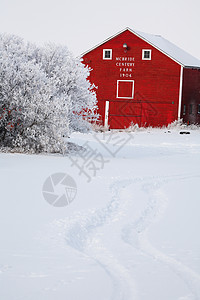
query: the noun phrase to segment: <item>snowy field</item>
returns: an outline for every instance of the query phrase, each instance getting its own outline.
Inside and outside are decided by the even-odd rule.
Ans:
[[[180,134],[178,130],[154,130],[129,133],[123,132],[113,132],[93,134],[73,134],[69,141],[82,145],[88,150],[80,155],[73,154],[71,158],[53,155],[0,154],[1,207],[0,212],[0,300],[136,300],[200,300],[200,294],[200,175],[200,131],[194,129],[188,134]],[[44,184],[48,177],[57,173],[69,174],[75,181],[77,186],[77,193],[74,200],[66,207],[55,207],[56,201],[50,205],[43,197]],[[67,195],[64,185],[58,183],[50,195]]]

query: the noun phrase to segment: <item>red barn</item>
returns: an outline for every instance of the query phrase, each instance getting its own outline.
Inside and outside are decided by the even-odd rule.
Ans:
[[[99,111],[101,118],[102,124],[111,128],[121,128],[128,127],[132,123],[142,126],[163,126],[181,118],[188,123],[200,123],[200,61],[173,44],[159,35],[153,35],[131,30],[127,28],[113,36],[86,52],[82,55],[83,63],[92,69],[89,80],[97,86],[97,95]]]

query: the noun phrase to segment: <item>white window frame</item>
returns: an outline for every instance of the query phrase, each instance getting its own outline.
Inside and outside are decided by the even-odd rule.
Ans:
[[[142,60],[151,60],[151,54],[152,50],[150,49],[142,49]],[[145,51],[149,51],[150,55],[150,57],[149,58],[145,58],[144,55]]]
[[[103,49],[103,60],[112,60],[112,49]],[[106,51],[110,51],[110,55],[111,53],[110,58],[106,58],[105,55],[105,54]]]
[[[134,80],[117,80],[117,93],[116,98],[117,98],[120,99],[118,98],[125,99],[133,99],[134,97]],[[132,96],[130,97],[120,97],[118,96],[119,90],[119,82],[132,82],[133,83],[132,92]]]

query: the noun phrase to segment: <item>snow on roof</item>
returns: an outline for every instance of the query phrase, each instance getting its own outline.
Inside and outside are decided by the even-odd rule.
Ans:
[[[186,67],[196,67],[200,68],[200,60],[194,57],[188,53],[169,41],[162,37],[163,36],[157,35],[149,34],[137,31],[133,31],[129,29],[129,30],[137,35],[152,45],[156,47],[156,48],[164,53],[182,65]]]
[[[200,60],[194,57],[174,44],[159,35],[155,35],[141,32],[139,31],[135,31],[127,27],[123,30],[99,44],[91,49],[82,54],[82,56],[86,54],[100,46],[120,34],[127,30],[128,30],[142,39],[169,57],[174,60],[178,63],[185,67],[191,67],[200,68]]]

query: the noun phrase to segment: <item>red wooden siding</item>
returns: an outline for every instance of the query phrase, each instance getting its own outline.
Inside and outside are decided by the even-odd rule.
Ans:
[[[97,86],[97,95],[99,111],[102,117],[102,121],[104,124],[105,108],[105,101],[110,101],[109,110],[109,119],[108,123],[111,128],[121,128],[128,127],[132,122],[136,123],[140,126],[160,126],[169,124],[178,118],[179,93],[180,79],[180,72],[181,66],[170,58],[128,30],[127,30],[89,52],[83,56],[83,63],[90,66],[92,69],[89,80]],[[103,49],[112,49],[112,60],[103,60]],[[151,60],[142,60],[142,49],[151,50]],[[125,42],[128,46],[127,52],[122,46]],[[131,97],[132,89],[133,87],[133,97]]]

